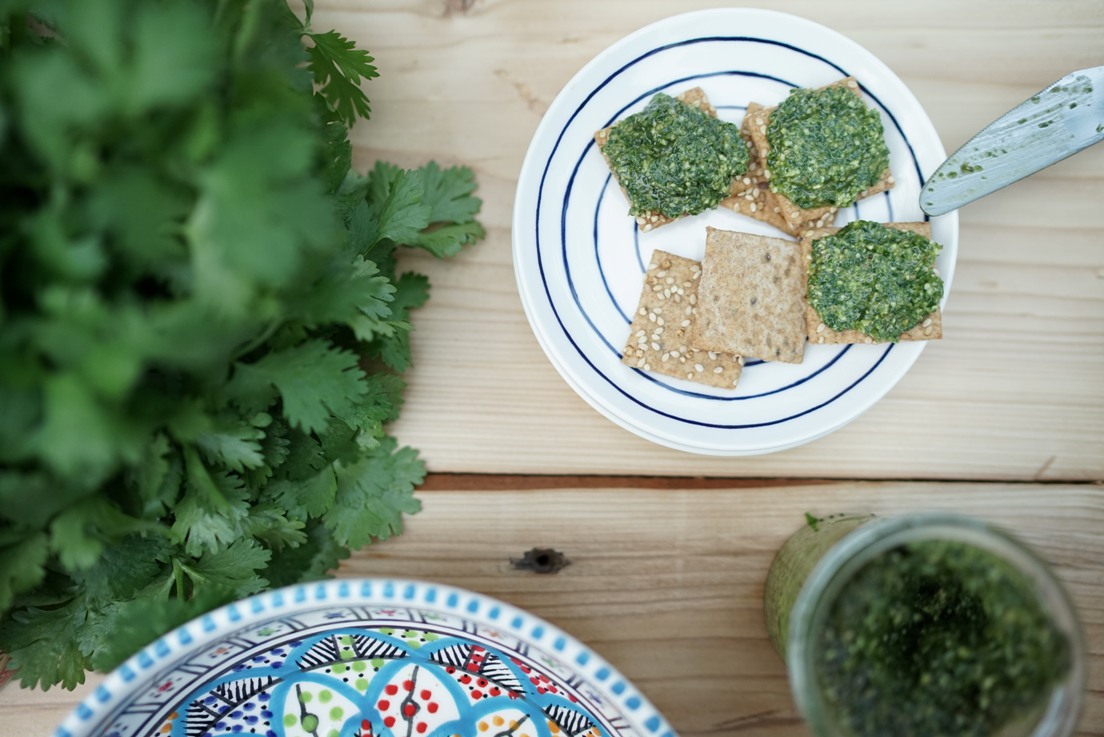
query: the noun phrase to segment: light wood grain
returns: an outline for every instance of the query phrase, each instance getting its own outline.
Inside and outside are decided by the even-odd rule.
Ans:
[[[731,4],[694,0],[318,0],[314,26],[338,29],[374,54],[383,76],[368,85],[374,117],[354,130],[355,165],[364,170],[380,159],[412,167],[430,160],[471,166],[477,171],[488,238],[448,263],[411,253],[404,265],[431,276],[431,302],[415,313],[414,358],[403,415],[393,428],[401,441],[420,449],[432,470],[444,472],[724,477],[696,483],[593,479],[576,487],[554,481],[470,480],[436,477],[404,535],[357,554],[340,568],[341,576],[409,576],[458,585],[509,601],[561,626],[607,657],[649,696],[683,735],[801,736],[781,662],[768,646],[761,618],[762,583],[772,554],[808,511],[949,509],[1002,522],[1050,560],[1069,589],[1083,620],[1090,662],[1090,692],[1079,735],[1104,735],[1104,486],[1104,468],[1104,145],[1093,148],[961,210],[959,262],[945,313],[946,338],[928,347],[910,373],[874,408],[847,427],[806,447],[759,458],[721,459],[689,455],[649,444],[603,418],[569,388],[544,356],[522,312],[511,261],[510,223],[517,176],[530,138],[555,95],[580,68],[608,45],[648,23],[690,10]],[[1071,70],[1101,64],[1104,4],[1098,0],[1005,3],[994,0],[923,2],[781,0],[752,4],[808,17],[852,38],[887,63],[920,99],[949,152],[1014,104]],[[0,733],[44,737],[101,679],[94,675],[77,692],[0,689]],[[509,562],[536,545],[560,548],[573,563],[553,577],[515,570]],[[779,482],[776,478],[849,479],[837,482]]]
[[[568,631],[619,668],[662,711],[682,737],[726,736],[783,737],[808,734],[794,711],[783,664],[768,643],[762,617],[762,586],[774,552],[803,522],[803,512],[870,511],[885,515],[906,511],[939,509],[978,516],[999,523],[1036,549],[1052,565],[1068,589],[1082,620],[1090,666],[1089,692],[1078,735],[1104,735],[1104,537],[1104,490],[1095,485],[888,483],[850,482],[708,488],[641,489],[632,487],[454,491],[439,489],[422,494],[424,511],[410,519],[403,536],[372,546],[344,563],[338,575],[416,578],[451,584],[484,593],[526,609]],[[26,692],[10,686],[0,691],[0,724],[5,734],[43,737],[99,680],[95,678],[76,692]],[[572,563],[557,574],[543,575],[516,569],[510,563],[535,546],[559,549]]]
[[[868,413],[832,436],[795,450],[758,458],[710,459],[663,448],[634,436],[599,415],[567,386],[543,354],[523,314],[512,271],[510,221],[516,180],[527,145],[544,111],[571,76],[608,45],[645,24],[674,14],[728,3],[623,0],[374,2],[329,0],[316,4],[315,25],[337,27],[375,54],[382,76],[368,86],[375,113],[355,131],[356,164],[364,169],[380,158],[411,167],[430,159],[470,165],[477,171],[488,238],[450,263],[412,255],[407,266],[430,275],[434,290],[429,304],[415,314],[414,359],[406,407],[394,429],[402,441],[420,449],[433,470],[449,472],[602,473],[743,476],[787,475],[886,478],[1092,480],[1104,474],[1104,260],[1104,146],[1098,146],[961,210],[960,260],[946,309],[946,338],[929,346],[907,377]],[[1104,34],[1104,4],[1094,0],[1049,3],[943,2],[922,3],[816,2],[809,0],[758,4],[809,18],[848,35],[887,63],[918,96],[950,152],[995,117],[1068,71],[1100,63],[1100,39]]]

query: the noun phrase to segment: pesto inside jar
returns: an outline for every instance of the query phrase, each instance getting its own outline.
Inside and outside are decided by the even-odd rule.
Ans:
[[[817,681],[830,711],[846,732],[857,737],[940,735],[951,737],[988,737],[1013,724],[1025,722],[1028,729],[1038,719],[1054,687],[1071,669],[1071,647],[1067,637],[1050,621],[1030,580],[992,552],[954,540],[925,540],[902,544],[867,562],[843,588],[829,610],[814,653]]]
[[[612,127],[603,151],[618,182],[624,189],[630,201],[630,212],[633,216],[656,212],[671,218],[700,213],[717,206],[729,194],[732,179],[747,172],[749,157],[747,146],[736,125],[716,119],[696,107],[683,103],[668,95],[661,93],[655,95],[642,112],[631,115]]]
[[[918,234],[889,227],[875,222],[859,220],[848,224],[835,234],[814,240],[808,270],[807,300],[827,326],[837,331],[857,330],[879,341],[897,341],[901,334],[914,327],[936,310],[943,295],[943,282],[934,270],[935,258],[941,249],[940,245]]]
[[[854,203],[860,195],[880,180],[889,167],[889,154],[880,117],[876,111],[867,108],[859,96],[839,85],[818,89],[796,88],[769,116],[766,133],[769,146],[767,162],[772,190],[785,196],[800,208],[808,209],[826,206],[846,207]]]

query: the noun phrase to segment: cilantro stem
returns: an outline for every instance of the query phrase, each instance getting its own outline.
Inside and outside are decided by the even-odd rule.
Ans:
[[[280,320],[271,320],[259,334],[234,353],[230,360],[235,362],[243,357],[248,355],[266,342],[284,322]]]
[[[233,58],[239,63],[246,58],[252,49],[253,41],[257,31],[263,4],[249,3],[243,6],[238,32],[233,43]]]
[[[186,581],[185,572],[178,559],[174,557],[172,561],[174,585],[176,596],[181,599],[185,599],[186,593],[185,589]]]

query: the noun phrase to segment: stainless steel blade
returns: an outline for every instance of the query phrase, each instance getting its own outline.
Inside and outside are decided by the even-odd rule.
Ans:
[[[972,138],[944,162],[925,183],[920,195],[920,209],[932,216],[944,214],[1030,175],[1104,139],[1104,66],[1073,72],[1044,89],[999,118]]]

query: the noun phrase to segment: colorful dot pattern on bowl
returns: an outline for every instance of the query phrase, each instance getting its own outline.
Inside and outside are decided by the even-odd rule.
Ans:
[[[351,595],[349,582],[330,582],[311,591],[299,586],[237,603],[186,625],[132,658],[71,716],[55,737],[102,735],[106,737],[214,737],[239,734],[287,737],[674,737],[666,724],[620,675],[575,641],[532,616],[477,595],[424,584],[406,584],[398,593],[431,600],[434,606],[379,606],[318,604],[332,593]],[[387,583],[387,594],[396,595],[395,584]]]

